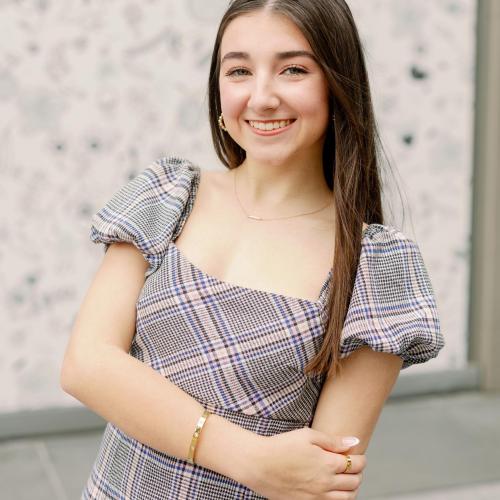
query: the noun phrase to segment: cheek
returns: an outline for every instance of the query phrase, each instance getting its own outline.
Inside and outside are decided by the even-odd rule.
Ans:
[[[321,120],[328,116],[328,90],[317,82],[316,83],[312,82],[312,84],[302,88],[298,91],[294,98],[297,106],[297,108],[304,117],[312,117]]]
[[[224,85],[224,83],[220,83],[220,92],[221,106],[222,112],[226,118],[230,119],[234,119],[238,117],[242,112],[245,106],[245,97],[241,89],[234,85]]]

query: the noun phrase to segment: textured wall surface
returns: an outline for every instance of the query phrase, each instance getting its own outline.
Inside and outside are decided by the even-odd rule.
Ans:
[[[96,1],[4,0],[0,2],[0,233],[0,325],[0,411],[78,404],[58,387],[60,364],[75,315],[102,256],[102,249],[89,242],[90,217],[117,189],[156,158],[168,154],[184,155],[204,168],[222,168],[212,149],[206,113],[206,82],[215,30],[226,0]],[[424,365],[410,368],[411,372],[465,366],[467,348],[466,337],[470,226],[475,30],[475,0],[370,0],[349,1],[364,41],[382,138],[409,208],[402,229],[419,243],[436,292],[447,345],[438,358]],[[395,202],[395,224],[399,224],[399,205]],[[397,199],[396,193],[388,193],[388,199]]]

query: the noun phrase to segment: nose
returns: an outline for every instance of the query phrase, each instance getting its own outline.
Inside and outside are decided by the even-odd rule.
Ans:
[[[271,78],[267,78],[264,74],[255,79],[249,91],[250,95],[247,103],[247,107],[257,113],[261,113],[269,109],[275,109],[279,107],[281,101],[277,93],[273,82]]]

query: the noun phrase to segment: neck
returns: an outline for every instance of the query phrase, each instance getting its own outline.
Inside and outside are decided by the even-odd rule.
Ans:
[[[312,210],[326,204],[334,198],[324,178],[322,158],[311,160],[310,155],[307,160],[303,159],[290,160],[285,163],[263,163],[248,157],[242,163],[234,172],[238,196],[248,209],[272,213],[285,207],[289,210]]]

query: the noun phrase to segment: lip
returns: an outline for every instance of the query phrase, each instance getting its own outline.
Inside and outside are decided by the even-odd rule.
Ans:
[[[295,123],[296,119],[292,119],[293,121],[287,126],[280,129],[273,130],[267,131],[260,130],[255,128],[250,125],[249,120],[245,120],[249,128],[256,134],[262,136],[271,136],[278,135],[285,132]],[[283,120],[256,120],[254,121],[259,121],[265,123],[271,123],[277,121],[285,121]]]

